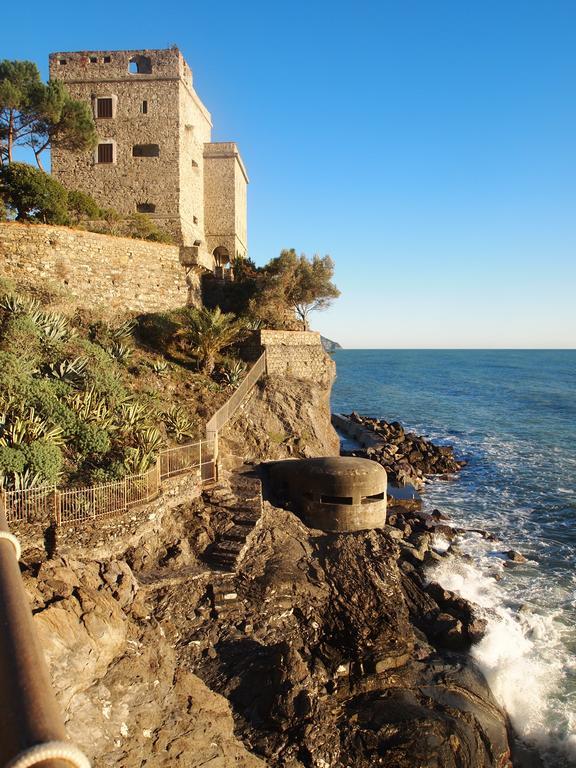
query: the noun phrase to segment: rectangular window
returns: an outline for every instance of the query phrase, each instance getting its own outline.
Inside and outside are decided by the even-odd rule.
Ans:
[[[113,118],[113,98],[98,98],[97,103],[96,118]]]
[[[142,114],[147,114],[148,112],[148,101],[146,100],[145,99],[142,103],[141,110]]]
[[[156,209],[156,205],[151,203],[147,202],[145,203],[138,203],[136,207],[138,213],[154,213]]]
[[[143,145],[133,145],[133,157],[159,157],[159,144],[145,144]]]
[[[90,63],[98,63],[98,58],[96,57],[90,57],[89,59]]]
[[[337,496],[321,495],[320,499],[321,503],[325,504],[346,505],[353,505],[353,497],[341,497]]]
[[[103,59],[103,63],[110,63],[111,61],[111,57],[109,56],[104,56]]]
[[[65,59],[59,59],[59,65],[65,65],[67,64],[67,60]]]
[[[113,143],[102,143],[98,144],[97,151],[97,162],[100,164],[109,163],[113,163]]]

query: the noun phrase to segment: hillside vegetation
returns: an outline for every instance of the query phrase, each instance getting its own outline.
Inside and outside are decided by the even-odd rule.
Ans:
[[[205,422],[229,396],[244,373],[245,366],[235,358],[218,355],[212,377],[198,371],[194,339],[189,336],[199,311],[187,307],[168,313],[121,317],[112,325],[85,309],[71,317],[53,311],[52,306],[60,298],[58,290],[16,287],[0,280],[0,483],[6,488],[32,487],[40,484],[87,485],[118,479],[126,474],[144,471],[153,463],[161,446],[188,442],[203,436]]]

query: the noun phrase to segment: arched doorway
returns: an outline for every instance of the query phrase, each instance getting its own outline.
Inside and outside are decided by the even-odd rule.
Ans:
[[[219,246],[213,250],[214,264],[214,272],[215,276],[221,279],[225,279],[226,273],[230,271],[230,255],[228,249],[223,246]]]

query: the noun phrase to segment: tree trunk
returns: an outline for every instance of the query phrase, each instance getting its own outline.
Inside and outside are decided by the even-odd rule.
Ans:
[[[45,171],[44,170],[40,157],[40,152],[43,150],[41,150],[38,152],[34,151],[35,157],[38,167],[41,171]]]
[[[10,109],[10,115],[8,129],[8,163],[11,163],[13,158],[12,150],[13,144],[14,122],[14,111]]]

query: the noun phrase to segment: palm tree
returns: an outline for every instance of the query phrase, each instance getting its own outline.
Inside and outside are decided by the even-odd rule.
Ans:
[[[207,375],[211,374],[214,368],[218,353],[238,339],[245,331],[244,325],[238,321],[233,313],[223,313],[218,306],[213,310],[204,307],[190,314],[190,327],[186,334],[192,350],[196,357],[199,368]]]

